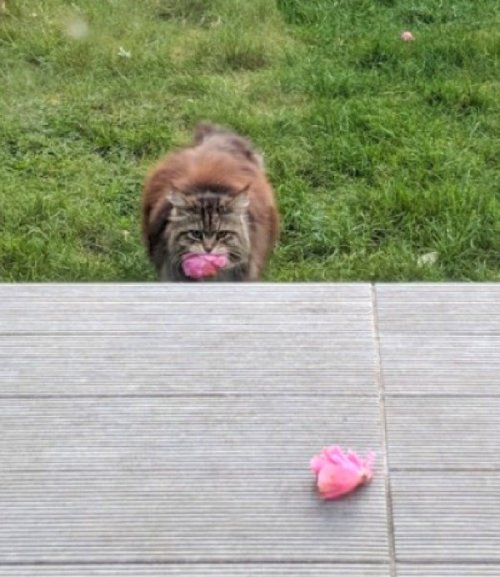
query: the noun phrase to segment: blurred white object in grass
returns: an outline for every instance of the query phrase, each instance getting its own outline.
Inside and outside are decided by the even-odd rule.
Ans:
[[[407,42],[411,42],[415,40],[415,39],[413,35],[410,31],[403,31],[400,37],[402,41]]]
[[[64,31],[67,36],[72,39],[76,40],[80,40],[88,36],[89,32],[89,27],[86,21],[81,17],[77,15],[74,15],[66,20],[64,27]]]
[[[424,254],[419,257],[418,256],[417,262],[418,266],[422,267],[425,266],[430,266],[436,264],[438,260],[438,252],[434,251]]]
[[[119,57],[126,58],[131,58],[131,52],[130,52],[126,50],[122,47],[120,46],[117,54],[118,54]]]

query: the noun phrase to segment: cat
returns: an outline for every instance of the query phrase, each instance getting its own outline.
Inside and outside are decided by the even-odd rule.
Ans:
[[[193,145],[167,155],[151,170],[144,184],[142,202],[142,224],[144,245],[161,281],[185,282],[194,280],[185,275],[182,265],[183,258],[189,254],[208,253],[227,256],[228,263],[211,281],[255,281],[260,279],[269,257],[278,239],[280,221],[273,190],[265,175],[262,157],[254,149],[250,142],[226,128],[208,123],[201,123],[196,127]]]

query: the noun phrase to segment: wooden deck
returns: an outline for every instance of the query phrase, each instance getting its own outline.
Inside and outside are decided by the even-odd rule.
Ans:
[[[88,285],[0,285],[0,577],[208,576],[457,577],[500,576],[500,284],[442,285],[295,284],[283,285]],[[307,462],[322,446],[335,443],[379,455],[372,484],[340,501],[323,503],[316,496]]]

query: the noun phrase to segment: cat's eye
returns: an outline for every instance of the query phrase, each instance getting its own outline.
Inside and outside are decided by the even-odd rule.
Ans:
[[[230,237],[232,233],[229,231],[221,231],[217,232],[217,240],[221,240],[226,239]]]
[[[189,233],[190,238],[194,240],[202,240],[203,236],[203,234],[201,230],[190,230]]]

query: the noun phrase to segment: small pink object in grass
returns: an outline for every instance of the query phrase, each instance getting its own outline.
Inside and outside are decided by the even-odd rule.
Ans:
[[[410,31],[403,31],[400,37],[402,41],[407,42],[411,42],[415,40],[415,39],[413,35]]]
[[[183,257],[182,266],[185,275],[191,278],[197,279],[216,276],[221,268],[224,268],[228,263],[227,256],[205,253],[199,254],[188,254]]]
[[[346,454],[340,446],[330,446],[322,450],[320,454],[313,457],[310,462],[310,468],[316,474],[317,486],[320,494],[323,499],[334,499],[351,492],[359,486],[369,482],[373,476],[372,468],[375,458],[375,453],[371,452],[364,459],[360,457],[354,452],[349,449]]]

